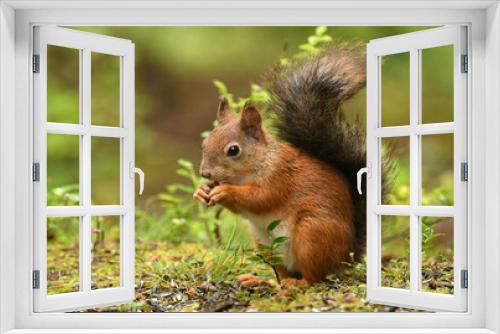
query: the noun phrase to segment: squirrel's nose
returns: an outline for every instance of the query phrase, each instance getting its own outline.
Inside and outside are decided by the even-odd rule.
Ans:
[[[209,179],[211,178],[211,173],[209,171],[205,170],[200,170],[200,173],[202,177]]]

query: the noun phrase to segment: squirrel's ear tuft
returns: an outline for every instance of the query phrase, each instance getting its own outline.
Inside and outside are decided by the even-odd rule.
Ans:
[[[244,131],[248,134],[256,139],[260,139],[262,131],[262,119],[260,113],[255,106],[249,103],[246,103],[241,114],[240,125],[243,131]]]
[[[217,114],[217,118],[220,124],[221,123],[222,123],[228,119],[231,114],[231,112],[229,104],[227,98],[224,97],[220,102],[219,105]]]

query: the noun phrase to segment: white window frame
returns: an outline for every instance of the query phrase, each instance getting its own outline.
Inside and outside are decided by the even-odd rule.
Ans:
[[[377,303],[434,310],[463,311],[467,309],[467,289],[461,286],[462,270],[467,270],[467,180],[461,180],[461,164],[467,162],[467,108],[468,74],[462,71],[462,56],[467,54],[467,26],[445,26],[416,32],[387,37],[370,41],[367,46],[367,163],[370,168],[367,179],[367,296],[370,301]],[[453,294],[441,294],[422,291],[421,220],[423,216],[432,217],[453,217],[453,265],[454,289]],[[421,78],[422,64],[422,50],[438,47],[452,45],[454,105],[452,122],[432,123],[422,123],[422,82]],[[453,187],[454,205],[448,206],[425,205],[421,204],[422,174],[422,135],[438,135],[441,134],[453,134]],[[409,218],[409,285],[408,289],[381,286],[382,260],[382,216],[404,216]],[[409,54],[409,124],[398,126],[382,126],[382,57],[404,53]],[[383,161],[381,142],[383,138],[409,138],[410,178],[410,200],[408,205],[397,205],[383,204],[381,198],[382,172],[381,168]]]
[[[434,333],[500,333],[500,292],[500,177],[500,136],[499,132],[500,86],[500,9],[497,1],[428,1],[420,0],[398,1],[302,1],[286,2],[278,0],[229,2],[213,0],[202,1],[190,0],[165,2],[155,1],[65,1],[29,1],[7,0],[0,3],[0,247],[0,333],[45,333],[49,332],[80,333],[115,333],[128,328],[127,333],[162,332],[174,333],[176,328],[191,328],[193,332],[244,332],[321,333],[334,332],[385,333],[389,332]],[[469,227],[468,250],[471,261],[468,294],[468,311],[464,313],[362,314],[97,314],[33,313],[31,281],[32,257],[32,184],[31,180],[32,146],[31,60],[31,31],[34,24],[85,25],[379,25],[421,25],[466,24],[470,26],[471,64],[471,89],[469,95],[468,131],[470,138],[468,145],[470,173],[468,204]]]
[[[38,288],[34,290],[34,312],[59,311],[70,311],[85,308],[130,302],[135,297],[134,276],[135,239],[134,232],[135,211],[134,200],[134,69],[134,44],[127,40],[51,26],[35,26],[34,31],[34,52],[39,58],[39,70],[33,75],[34,93],[33,105],[34,115],[34,139],[33,143],[34,161],[39,167],[38,172],[39,180],[33,184],[34,202],[34,215],[33,233],[34,247],[33,268],[38,271]],[[80,83],[79,88],[79,108],[80,120],[78,124],[48,122],[47,117],[47,49],[48,45],[70,48],[78,50]],[[79,217],[79,291],[48,295],[47,286],[47,219],[55,217]],[[79,136],[79,206],[47,206],[47,137],[50,134]],[[118,216],[120,227],[119,246],[120,286],[98,289],[91,289],[91,261],[92,257],[91,242],[92,216]],[[91,58],[93,52],[114,56],[119,60],[120,66],[119,93],[119,125],[114,127],[94,125],[92,121],[91,98]],[[93,167],[91,155],[91,138],[114,138],[119,141],[119,169],[115,172],[120,175],[119,202],[112,205],[91,205],[91,171]]]

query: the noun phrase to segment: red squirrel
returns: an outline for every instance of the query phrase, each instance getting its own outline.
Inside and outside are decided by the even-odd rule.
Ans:
[[[211,207],[218,204],[248,219],[258,243],[269,243],[266,226],[277,219],[283,221],[273,233],[288,236],[288,240],[280,250],[283,254],[284,264],[276,268],[283,284],[311,284],[322,280],[329,274],[334,272],[342,262],[349,261],[353,252],[359,255],[364,246],[366,198],[356,192],[356,172],[365,165],[366,148],[363,132],[358,124],[351,124],[345,121],[341,108],[342,104],[365,86],[365,62],[363,53],[344,47],[325,50],[321,54],[293,62],[285,68],[273,69],[268,77],[271,96],[270,110],[277,114],[276,126],[279,138],[274,138],[263,125],[261,113],[254,105],[247,103],[239,115],[232,112],[226,99],[221,100],[217,113],[218,125],[202,143],[202,159],[199,174],[212,181],[196,189],[194,197]],[[252,278],[248,274],[241,277],[242,283]]]

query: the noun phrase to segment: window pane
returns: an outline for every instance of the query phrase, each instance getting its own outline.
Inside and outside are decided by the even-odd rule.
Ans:
[[[410,219],[406,216],[381,216],[381,286],[386,287],[409,289],[410,285],[410,272],[409,265],[410,251],[409,247],[410,243]]]
[[[453,134],[442,134],[438,135],[426,135],[421,137],[422,149],[422,205],[443,205],[452,206],[454,202],[454,191],[453,187],[454,175],[454,162],[453,164],[454,153]]]
[[[79,145],[80,137],[75,135],[70,135],[48,134],[47,137],[47,206],[64,206],[79,205]]]
[[[91,97],[92,119],[92,124],[97,125],[111,126],[120,127],[120,57],[93,52],[91,58],[91,66],[92,70],[91,79],[92,82],[91,87],[92,96]]]
[[[120,138],[92,137],[91,141],[92,149],[92,164],[91,168],[92,178],[92,200],[92,204],[101,205],[120,204]]]
[[[410,56],[409,52],[401,53],[382,57],[381,74],[381,126],[385,127],[389,126],[408,125],[410,120]]]
[[[447,217],[421,217],[422,239],[422,290],[424,291],[447,294],[453,294],[454,284],[454,277],[453,273],[454,267],[453,262],[454,240],[454,227],[453,218]]]
[[[91,273],[92,279],[92,289],[96,289],[120,286],[120,216],[96,216],[92,218],[92,262]]]
[[[47,45],[47,119],[49,122],[72,123],[79,123],[80,119],[79,114],[79,72],[80,62],[79,58],[80,50],[61,47],[51,45]]]
[[[422,123],[453,122],[454,100],[454,76],[453,69],[454,65],[453,52],[453,46],[450,45],[421,50],[422,68]]]
[[[80,217],[65,217],[63,218],[47,218],[47,292],[49,295],[79,291],[79,235]]]
[[[409,157],[410,151],[410,144],[409,137],[393,137],[389,138],[381,138],[381,161],[386,161],[388,167],[384,170],[382,170],[381,180],[383,189],[385,189],[385,196],[382,196],[381,204],[398,205],[408,205],[410,201],[409,196],[410,161]]]

